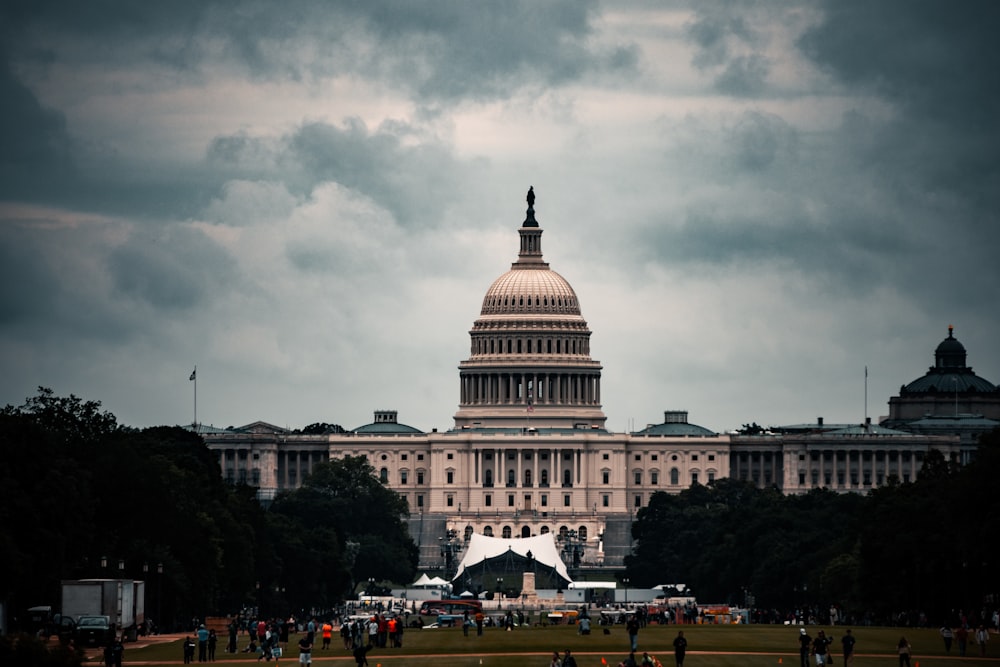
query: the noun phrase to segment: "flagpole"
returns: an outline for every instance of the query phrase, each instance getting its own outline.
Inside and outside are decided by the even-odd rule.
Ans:
[[[868,395],[868,369],[866,364],[865,368],[864,393],[864,418],[865,428],[867,432],[868,426],[868,409],[867,405]]]
[[[194,396],[193,400],[194,404],[194,411],[193,426],[197,431],[197,367],[195,364],[194,369],[189,378],[189,380],[194,381]]]

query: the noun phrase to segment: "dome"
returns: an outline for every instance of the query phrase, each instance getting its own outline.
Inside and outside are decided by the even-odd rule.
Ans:
[[[948,337],[939,344],[935,351],[935,363],[923,377],[917,379],[901,388],[901,393],[906,394],[951,393],[976,393],[996,391],[996,385],[976,375],[972,368],[967,366],[967,354],[965,346],[953,336],[954,326],[948,326]]]
[[[540,269],[514,268],[497,278],[487,291],[482,304],[481,315],[545,313],[565,315],[580,315],[581,313],[576,294],[568,282],[556,272],[546,268]]]
[[[936,368],[964,368],[966,365],[966,350],[963,344],[953,337],[953,327],[949,325],[949,330],[948,337],[939,344],[935,352]]]

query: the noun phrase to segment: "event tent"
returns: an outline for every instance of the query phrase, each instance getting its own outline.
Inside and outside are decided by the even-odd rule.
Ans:
[[[482,571],[486,570],[490,574],[501,573],[506,570],[523,573],[529,565],[538,573],[553,576],[566,583],[572,581],[565,565],[560,557],[553,532],[526,538],[517,538],[509,539],[490,537],[473,532],[467,545],[463,559],[459,565],[453,581],[460,579],[468,580],[472,578],[469,571],[475,569],[482,576]]]

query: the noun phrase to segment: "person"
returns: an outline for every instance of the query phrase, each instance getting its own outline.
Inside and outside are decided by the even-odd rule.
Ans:
[[[353,654],[357,667],[362,667],[368,665],[368,662],[366,656],[367,652],[371,650],[374,644],[370,644],[366,645],[359,645],[354,649]]]
[[[809,656],[812,643],[812,638],[808,634],[805,628],[800,628],[799,640],[800,648],[800,667],[809,667]]]
[[[333,626],[329,620],[325,620],[322,625],[322,649],[325,650],[330,648],[332,638]]]
[[[106,663],[106,667],[122,667],[123,656],[124,652],[124,646],[121,639],[116,638],[111,647],[111,662]]]
[[[899,667],[909,667],[910,665],[911,646],[904,636],[902,636],[897,644],[899,659]]]
[[[530,208],[532,208],[535,200],[535,196],[533,190],[533,186],[529,186],[529,190],[526,197],[527,202]]]
[[[944,643],[946,653],[950,653],[952,645],[954,635],[952,629],[945,624],[939,631]]]
[[[589,635],[591,632],[591,622],[589,616],[584,616],[579,620],[578,630],[579,634],[584,635]]]
[[[227,628],[228,632],[228,642],[226,652],[235,654],[237,651],[237,644],[238,626],[235,617],[229,624]]]
[[[475,614],[475,619],[477,630],[477,636],[482,636],[485,619],[484,613],[480,610]]]
[[[630,652],[633,653],[637,650],[637,641],[639,629],[639,623],[634,614],[630,615],[626,624],[626,628],[630,642]]]
[[[462,623],[463,631],[463,635],[467,637],[469,633],[469,629],[473,622],[471,618],[468,610],[463,611],[463,619]]]
[[[687,642],[683,631],[679,631],[673,642],[676,665],[678,667],[683,667],[687,646]]]
[[[204,624],[200,624],[197,630],[198,644],[198,662],[207,662],[207,646],[209,637],[209,633]]]
[[[558,651],[554,651],[551,658],[549,667],[562,667],[562,662],[559,655]]]
[[[215,661],[215,657],[218,639],[215,629],[209,630],[207,645],[207,649],[208,661],[213,662]]]
[[[641,662],[641,667],[655,667],[656,663],[652,657],[647,652],[643,652],[643,658]]]
[[[635,659],[635,653],[636,652],[632,651],[621,664],[624,667],[639,667],[639,666]]]
[[[571,652],[568,648],[564,653],[564,657],[562,663],[562,667],[578,667],[575,658],[571,654]]]
[[[195,644],[190,635],[186,636],[182,645],[184,664],[189,664],[193,662],[194,656]]]
[[[299,665],[311,665],[311,654],[313,643],[311,636],[306,632],[300,639],[298,643],[299,655]]]
[[[987,654],[987,643],[989,639],[989,633],[983,624],[980,624],[975,633],[975,640],[980,648],[980,655],[984,658]]]
[[[823,630],[819,630],[817,636],[813,642],[812,649],[817,667],[822,667],[827,664],[828,652],[830,641],[826,636]]]
[[[965,658],[968,639],[968,631],[963,623],[954,631],[954,637],[958,646],[960,656]]]
[[[845,667],[849,667],[853,662],[854,647],[856,642],[851,629],[848,628],[841,640],[843,652],[843,656]]]

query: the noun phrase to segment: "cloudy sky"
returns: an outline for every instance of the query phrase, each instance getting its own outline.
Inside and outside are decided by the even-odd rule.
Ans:
[[[371,422],[375,409],[397,409],[401,421],[425,430],[450,428],[459,397],[457,364],[469,356],[469,332],[488,286],[515,261],[527,187],[534,186],[546,260],[574,286],[592,331],[592,356],[603,363],[603,405],[613,431],[660,422],[666,409],[687,409],[693,422],[721,432],[747,423],[860,422],[864,415],[864,368],[869,368],[869,416],[886,415],[888,397],[925,372],[950,323],[979,375],[1000,383],[1000,176],[1000,58],[996,38],[1000,5],[990,1],[639,2],[527,1],[51,2],[35,0],[0,4],[0,404],[20,404],[40,386],[90,399],[133,426],[191,423],[194,409],[192,370],[197,364],[198,420],[221,427],[261,420],[294,428],[323,420],[352,428]]]

